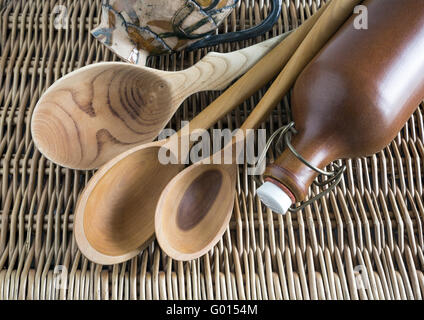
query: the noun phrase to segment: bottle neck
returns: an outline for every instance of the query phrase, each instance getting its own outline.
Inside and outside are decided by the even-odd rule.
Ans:
[[[318,175],[316,171],[310,168],[299,160],[287,147],[279,158],[273,164],[269,164],[264,174],[265,179],[271,178],[279,182],[291,191],[297,202],[303,201],[308,194],[308,189]],[[294,149],[306,160],[312,165],[318,168],[323,169],[335,159],[334,153],[335,145],[322,139],[313,139],[302,136],[295,136],[292,142]]]

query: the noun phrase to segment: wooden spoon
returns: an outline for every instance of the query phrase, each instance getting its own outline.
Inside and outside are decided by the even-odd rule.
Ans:
[[[252,130],[259,126],[278,102],[282,99],[294,83],[299,74],[351,14],[355,5],[360,2],[358,0],[332,1],[315,26],[310,32],[264,96],[240,129],[245,133],[240,142],[240,136],[234,137],[232,144],[226,148],[232,148],[233,164],[214,164],[215,155],[208,159],[207,164],[201,161],[187,168],[174,177],[164,190],[159,200],[156,211],[155,222],[156,237],[162,249],[171,257],[177,260],[191,260],[200,257],[212,248],[221,238],[227,227],[233,210],[237,170],[236,157],[240,156],[234,150],[243,148],[235,148],[236,144],[242,142],[247,134],[252,134]]]
[[[163,145],[171,143],[178,143],[182,135],[181,131],[171,138],[138,146],[119,155],[101,167],[89,182],[80,197],[76,208],[74,224],[74,232],[78,246],[83,254],[92,261],[102,264],[113,264],[123,262],[137,255],[154,238],[154,218],[156,206],[161,193],[171,179],[184,169],[184,165],[161,165],[157,154]],[[303,24],[282,43],[268,54],[209,106],[190,122],[190,131],[198,129],[208,128],[234,108],[238,106],[272,79],[284,66],[310,30],[323,11],[320,10]]]
[[[35,108],[32,118],[31,129],[35,144],[46,158],[64,167],[87,170],[97,168],[115,156],[137,145],[153,141],[167,124],[184,100],[191,95],[200,91],[224,89],[236,78],[243,74],[254,65],[287,35],[282,35],[259,44],[237,51],[225,54],[212,52],[190,68],[177,72],[169,72],[118,62],[109,62],[94,64],[75,71],[65,76],[56,82],[43,94]]]

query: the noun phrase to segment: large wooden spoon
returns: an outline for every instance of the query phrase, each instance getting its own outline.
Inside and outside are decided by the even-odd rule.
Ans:
[[[159,160],[158,154],[161,147],[171,142],[178,143],[183,132],[179,132],[171,138],[138,146],[119,155],[100,168],[88,183],[81,196],[76,208],[74,224],[74,232],[77,243],[81,251],[88,259],[101,264],[111,264],[123,262],[138,254],[153,239],[155,230],[154,223],[154,218],[156,206],[161,193],[171,179],[184,169],[184,165],[162,165]],[[278,74],[296,50],[323,11],[321,9],[292,34],[281,44],[269,53],[207,108],[190,122],[190,130],[208,128],[234,108],[238,106]]]
[[[205,162],[201,161],[185,169],[172,179],[163,191],[157,206],[155,219],[156,237],[162,249],[171,257],[177,260],[190,260],[200,257],[212,248],[219,240],[226,229],[232,214],[234,202],[237,167],[236,159],[239,155],[234,152],[236,144],[240,143],[240,136],[236,136],[230,146],[233,157],[232,164],[213,164],[217,158],[216,154]],[[342,1],[332,1],[328,8],[308,35],[270,88],[250,115],[241,128],[243,133],[242,140],[258,126],[262,123],[265,118],[274,107],[284,96],[294,83],[299,74],[351,14],[355,5],[359,3],[359,0],[346,0]],[[217,163],[229,163],[220,161]]]
[[[226,54],[211,52],[189,69],[177,72],[169,72],[118,62],[109,62],[94,64],[75,71],[58,80],[43,94],[35,108],[32,118],[31,129],[35,144],[46,158],[65,167],[87,170],[97,168],[115,156],[137,145],[153,141],[167,124],[184,100],[191,95],[200,91],[224,89],[236,78],[245,73],[287,35],[282,35],[248,48]]]

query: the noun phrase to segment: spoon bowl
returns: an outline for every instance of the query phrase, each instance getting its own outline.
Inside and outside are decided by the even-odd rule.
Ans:
[[[178,174],[166,187],[161,195],[156,216],[156,235],[161,247],[166,249],[169,256],[177,260],[191,260],[204,254],[217,243],[225,231],[231,217],[234,204],[235,185],[237,170],[237,165],[209,165],[197,163]]]
[[[95,261],[111,264],[119,262],[126,257],[131,258],[151,242],[154,235],[154,215],[156,204],[163,189],[170,180],[182,170],[183,165],[172,164],[164,165],[160,163],[158,155],[163,142],[159,141],[144,145],[125,153],[125,161],[114,160],[108,163],[99,170],[83,191],[83,195],[78,202],[75,217],[76,230],[75,234],[78,245],[83,254],[91,257]]]
[[[165,126],[169,115],[172,111],[172,89],[170,84],[161,77],[159,73],[147,68],[140,68],[134,73],[134,66],[124,63],[101,63],[82,68],[69,74],[49,88],[39,101],[33,116],[31,125],[33,138],[38,149],[49,159],[62,166],[80,169],[93,169],[104,163],[112,157],[143,141],[153,140],[158,135],[158,128]]]

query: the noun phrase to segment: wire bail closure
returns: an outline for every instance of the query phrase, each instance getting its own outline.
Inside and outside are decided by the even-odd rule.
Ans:
[[[316,172],[320,175],[329,178],[324,181],[320,182],[318,181],[314,181],[313,184],[319,187],[323,187],[327,186],[329,187],[317,195],[306,201],[301,202],[299,206],[291,207],[290,206],[289,211],[294,213],[303,209],[311,204],[315,201],[320,199],[336,188],[336,187],[341,181],[343,177],[343,173],[347,170],[345,165],[341,166],[333,163],[332,166],[334,170],[332,171],[328,171],[322,170],[316,167],[311,164],[304,158],[300,155],[292,145],[290,141],[290,137],[289,133],[297,134],[297,130],[295,128],[295,122],[290,122],[289,124],[276,130],[267,142],[266,147],[260,158],[259,157],[258,163],[262,163],[265,157],[267,152],[271,145],[273,141],[277,138],[277,143],[283,138],[286,145],[294,156],[300,161],[311,169]]]

